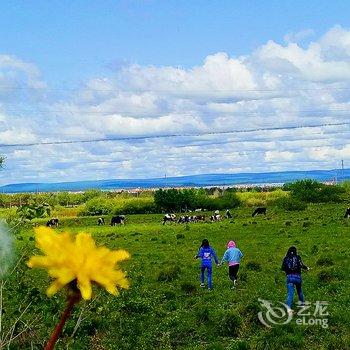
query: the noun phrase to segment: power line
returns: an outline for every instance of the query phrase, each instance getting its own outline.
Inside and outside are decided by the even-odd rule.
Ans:
[[[41,113],[45,114],[50,113],[62,113],[73,114],[96,115],[101,115],[101,116],[118,114],[120,115],[124,114],[123,118],[124,117],[133,117],[137,116],[140,112],[124,111],[92,111],[86,110],[78,111],[60,110],[56,110],[24,109],[10,109],[4,108],[3,112],[6,113],[10,112],[15,113]],[[254,115],[258,114],[260,116],[271,115],[275,115],[280,111],[247,111],[225,112],[219,112],[215,111],[211,112],[205,112],[210,114],[202,115],[201,118],[211,117],[214,113],[218,114],[218,113],[225,116]],[[284,110],[279,112],[284,114],[305,113],[316,113],[339,112],[350,112],[350,108],[348,109],[338,109],[316,110]],[[161,116],[175,115],[177,116],[181,115],[186,116],[192,114],[191,112],[186,113],[186,112],[167,111],[162,113],[144,113],[144,115]]]
[[[26,143],[0,144],[0,148],[19,147],[28,147],[44,145],[54,145],[69,144],[88,143],[103,142],[126,141],[140,140],[157,139],[169,138],[184,137],[194,137],[210,135],[221,135],[237,133],[248,133],[262,131],[294,130],[298,129],[307,128],[313,128],[333,126],[339,126],[350,125],[350,122],[340,122],[338,123],[329,123],[309,125],[304,125],[290,126],[278,127],[258,128],[246,129],[242,129],[223,131],[219,131],[190,133],[168,134],[151,135],[137,136],[117,137],[83,140],[77,140],[55,141],[49,141]]]
[[[279,92],[302,91],[314,91],[312,92],[323,91],[350,90],[350,87],[335,87],[309,88],[296,88],[290,87],[282,89],[270,89],[266,88],[256,89],[189,89],[183,88],[183,90],[179,90],[179,88],[169,89],[142,89],[138,88],[132,89],[95,89],[86,87],[82,88],[49,88],[45,87],[13,86],[0,86],[0,90],[32,90],[53,91],[57,91],[70,92],[75,91],[79,92],[83,91],[98,92],[110,92],[121,93],[125,92],[130,93],[145,93],[149,92],[158,93],[174,93],[180,95],[184,93],[222,93],[237,92],[241,93],[248,92]]]

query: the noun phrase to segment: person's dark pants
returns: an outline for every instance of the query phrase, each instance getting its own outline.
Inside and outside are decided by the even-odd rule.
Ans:
[[[202,266],[201,269],[201,284],[204,284],[205,278],[205,271],[207,268],[207,272],[208,288],[211,289],[212,289],[212,267],[210,266]]]
[[[286,303],[290,309],[292,307],[294,292],[294,288],[295,286],[298,295],[299,301],[303,303],[304,301],[304,296],[302,292],[302,282],[301,275],[300,275],[294,274],[296,275],[287,275],[287,298]]]
[[[233,282],[237,280],[237,275],[239,268],[239,264],[235,264],[237,265],[229,266],[229,277]]]

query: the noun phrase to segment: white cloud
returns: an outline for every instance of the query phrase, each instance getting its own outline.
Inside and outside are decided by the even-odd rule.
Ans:
[[[0,144],[77,139],[83,140],[116,137],[151,135],[184,134],[246,129],[272,128],[282,126],[350,122],[350,31],[336,25],[318,39],[301,46],[298,42],[312,36],[312,29],[287,35],[285,45],[270,41],[245,57],[231,57],[222,52],[207,56],[203,63],[191,68],[124,65],[110,75],[97,77],[88,81],[69,96],[53,99],[46,96],[50,89],[42,78],[38,68],[13,56],[0,55]],[[7,167],[2,173],[1,183],[28,181],[67,181],[85,179],[157,177],[198,173],[263,171],[318,168],[333,168],[337,160],[343,159],[350,162],[350,150],[348,144],[350,125],[340,126],[212,135],[127,141],[27,147],[0,148],[0,152],[7,154]]]
[[[302,40],[314,35],[315,33],[316,32],[312,29],[304,29],[297,32],[290,32],[284,36],[284,41],[288,43],[292,42],[296,43]]]

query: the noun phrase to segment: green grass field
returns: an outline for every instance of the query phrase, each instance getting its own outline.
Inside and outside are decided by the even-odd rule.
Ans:
[[[162,226],[161,215],[129,215],[126,226],[112,227],[96,227],[96,218],[86,217],[61,219],[60,231],[67,229],[72,232],[86,231],[92,233],[97,242],[112,248],[124,248],[131,253],[132,259],[122,264],[133,284],[117,298],[97,289],[93,301],[80,303],[67,323],[57,349],[254,349],[350,349],[350,267],[349,263],[350,221],[343,219],[344,205],[328,204],[310,205],[304,212],[285,212],[269,207],[267,216],[251,217],[251,208],[244,207],[234,210],[234,219],[215,223],[169,224]],[[9,330],[15,320],[19,318],[16,326],[12,328],[14,339],[9,349],[42,349],[64,306],[65,296],[64,291],[49,299],[44,293],[50,281],[45,271],[26,268],[25,261],[34,253],[38,253],[34,247],[33,230],[27,227],[16,234],[16,261],[22,255],[22,260],[6,281],[3,290],[2,334]],[[303,289],[307,302],[328,301],[328,328],[323,328],[319,325],[297,325],[293,322],[268,328],[261,324],[257,316],[261,308],[258,299],[284,302],[286,296],[285,277],[280,270],[282,259],[290,245],[296,245],[304,261],[312,270],[303,274]],[[214,289],[210,291],[199,288],[199,262],[193,259],[203,238],[207,238],[221,259],[225,249],[227,241],[233,239],[244,254],[239,273],[239,283],[236,289],[232,290],[226,267],[213,268]]]

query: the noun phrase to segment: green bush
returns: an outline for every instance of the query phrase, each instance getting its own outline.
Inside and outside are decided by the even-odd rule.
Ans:
[[[127,201],[123,206],[113,209],[113,214],[148,214],[156,213],[157,211],[156,205],[152,201],[138,200]]]
[[[322,183],[309,179],[304,180],[299,180],[293,183],[288,184],[284,185],[284,189],[290,191],[291,197],[297,200],[309,203],[323,203],[330,202],[339,203],[343,201],[343,197],[346,191],[343,187],[336,185],[326,185]]]
[[[223,192],[221,191],[217,197],[210,196],[202,190],[188,189],[183,190],[173,189],[166,190],[160,189],[154,193],[154,201],[156,206],[160,212],[171,211],[193,210],[199,208],[210,210],[221,210],[229,208],[233,208],[239,206],[241,202],[236,193],[232,190],[228,190]]]
[[[112,214],[113,208],[113,203],[109,200],[107,198],[101,197],[96,197],[87,201],[84,208],[80,213],[81,216],[94,215],[105,215]]]
[[[288,211],[302,211],[306,209],[307,208],[307,204],[304,202],[298,199],[291,197],[283,197],[285,198],[280,198],[275,201],[275,205],[279,208]]]

